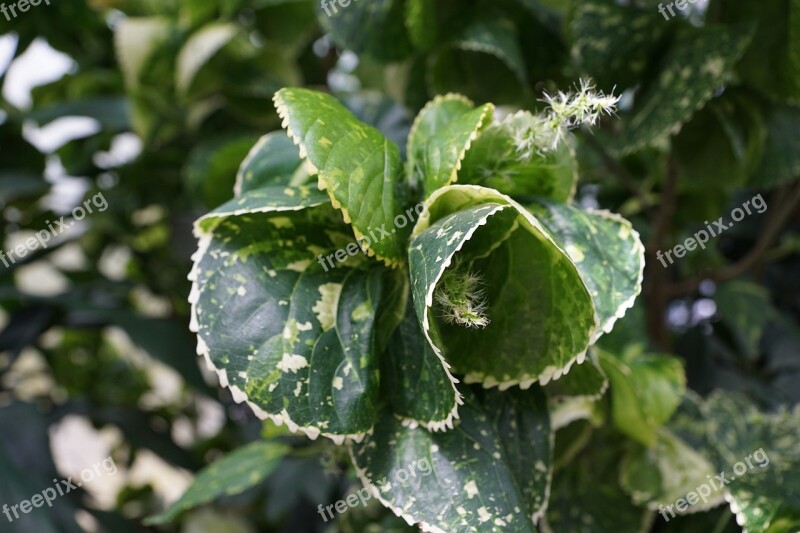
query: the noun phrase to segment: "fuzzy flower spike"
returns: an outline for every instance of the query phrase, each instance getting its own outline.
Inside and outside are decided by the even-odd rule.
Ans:
[[[543,155],[556,149],[566,138],[569,131],[584,125],[593,127],[603,114],[613,115],[620,97],[597,92],[589,80],[582,80],[576,91],[560,92],[552,94],[545,93],[542,101],[549,105],[549,109],[541,113],[535,115],[525,111],[521,111],[508,117],[503,126],[510,129],[514,138],[518,160],[525,161],[530,159],[535,155]]]
[[[458,262],[453,268],[446,271],[441,279],[435,295],[436,300],[440,305],[443,312],[442,316],[447,323],[462,326],[481,329],[486,327],[491,322],[486,315],[487,305],[485,298],[485,292],[482,288],[483,282],[479,274],[470,270]]]

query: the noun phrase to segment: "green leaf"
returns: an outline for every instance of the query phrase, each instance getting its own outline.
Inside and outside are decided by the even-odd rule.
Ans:
[[[646,509],[634,505],[618,484],[618,471],[621,458],[620,453],[623,443],[604,432],[594,432],[592,439],[574,459],[554,472],[549,505],[540,527],[544,533],[564,532],[577,533],[604,533],[612,531],[645,533],[650,530],[654,515]]]
[[[551,476],[552,440],[545,396],[537,386],[528,391],[485,392],[480,401],[470,394],[466,403],[460,410],[460,419],[453,430],[443,433],[432,433],[419,428],[409,428],[387,413],[362,443],[351,445],[351,455],[364,486],[375,486],[382,503],[410,522],[417,523],[426,531],[504,531],[533,532],[546,504],[547,487]]]
[[[663,428],[658,431],[653,445],[649,447],[635,447],[627,453],[621,466],[620,477],[621,486],[632,496],[633,502],[640,505],[647,504],[651,510],[659,510],[659,506],[671,506],[678,515],[682,512],[673,506],[678,499],[686,499],[689,492],[694,492],[699,499],[693,502],[688,512],[695,512],[710,509],[724,502],[724,493],[721,489],[713,490],[709,485],[709,493],[701,495],[697,494],[698,487],[708,484],[708,480],[718,473],[713,464],[700,453],[669,431]]]
[[[526,387],[537,381],[545,384],[552,379],[558,379],[573,363],[582,361],[595,326],[594,313],[590,297],[577,269],[565,252],[556,245],[538,220],[521,206],[509,198],[492,190],[474,186],[453,185],[436,191],[426,203],[428,214],[421,217],[415,228],[409,252],[409,262],[415,308],[425,333],[435,350],[446,358],[458,373],[466,374],[465,381],[504,388],[517,384]],[[463,266],[483,279],[485,290],[486,316],[491,321],[484,329],[471,329],[447,323],[441,305],[434,306],[434,294],[449,267],[457,278],[466,275],[457,265]]]
[[[275,96],[275,105],[289,135],[300,147],[300,156],[308,159],[318,172],[320,188],[327,189],[334,206],[342,211],[345,221],[351,223],[356,237],[364,243],[370,255],[375,255],[389,265],[397,265],[405,260],[404,241],[411,228],[401,228],[394,223],[397,217],[404,216],[403,171],[398,148],[375,129],[360,122],[331,96],[306,89],[289,88],[278,91]],[[381,229],[389,235],[378,238],[374,232]]]
[[[273,442],[258,441],[238,449],[199,472],[193,483],[180,498],[164,512],[145,519],[145,525],[159,525],[173,522],[182,512],[210,502],[222,496],[236,495],[259,484],[275,470],[284,456],[292,449],[288,446]]]
[[[232,23],[215,22],[207,25],[196,32],[186,41],[177,58],[176,85],[178,92],[183,95],[187,94],[197,74],[210,59],[233,39],[239,32],[238,27]]]
[[[768,132],[762,160],[759,168],[756,172],[754,183],[759,187],[775,187],[795,180],[800,174],[800,107],[784,105],[780,105],[771,109],[766,115],[766,125]]]
[[[473,23],[469,25],[456,41],[455,46],[462,50],[479,52],[493,55],[502,61],[515,75],[520,83],[525,83],[527,78],[525,70],[525,63],[517,39],[516,29],[511,21],[507,19],[491,17],[481,17]]]
[[[526,150],[519,144],[520,138],[525,135],[537,118],[527,111],[520,111],[485,129],[472,144],[464,160],[459,176],[459,182],[493,188],[504,194],[515,196],[531,195],[551,198],[558,201],[570,201],[574,194],[578,178],[578,168],[574,147],[574,141],[571,136],[552,151],[534,149]]]
[[[365,54],[385,62],[402,60],[411,53],[411,44],[404,25],[405,2],[401,0],[358,0],[344,1],[343,6],[336,1],[327,0],[316,6],[318,19],[321,25],[341,48],[348,49],[358,54]]]
[[[620,5],[612,0],[588,0],[574,4],[574,10],[569,25],[573,40],[571,55],[576,69],[589,76],[604,90],[611,90],[614,86],[625,88],[637,84],[666,33],[671,29],[671,25],[665,22],[656,8],[649,6],[636,8],[629,5]]]
[[[758,24],[752,44],[747,50],[737,68],[743,80],[750,85],[777,99],[788,99],[800,102],[800,33],[800,5],[794,0],[765,3],[752,0],[718,0],[714,7],[719,10],[721,22],[733,24],[748,24],[755,20]]]
[[[594,401],[603,396],[607,390],[609,384],[608,379],[600,366],[596,356],[590,350],[590,354],[582,364],[575,365],[563,376],[559,380],[548,383],[546,389],[551,400],[555,402],[565,398],[587,398]]]
[[[230,139],[216,139],[202,143],[193,149],[190,155],[184,171],[187,189],[201,199],[209,207],[216,206],[231,199],[236,171],[242,160],[247,154],[254,141],[254,137],[249,135]]]
[[[726,477],[736,476],[726,487],[729,492],[731,509],[737,516],[737,522],[750,531],[767,531],[774,523],[800,518],[800,448],[797,444],[800,440],[800,410],[789,412],[783,409],[773,414],[762,413],[745,397],[739,394],[716,391],[708,398],[703,410],[707,420],[710,441],[716,448],[719,458],[718,467],[726,471]]]
[[[451,94],[444,96],[439,96],[427,104],[419,113],[409,134],[407,152],[407,175],[413,184],[421,184],[426,198],[436,190],[455,182],[461,163],[481,129],[491,123],[493,107],[490,103],[475,108],[469,100],[459,95]]]
[[[378,384],[377,338],[374,326],[383,288],[383,268],[366,272],[355,268],[363,258],[356,256],[332,270],[322,267],[324,254],[348,241],[347,227],[337,221],[338,216],[319,192],[304,188],[271,188],[251,191],[197,221],[196,230],[200,243],[192,273],[192,330],[198,333],[198,350],[239,402],[246,400],[258,416],[286,423],[292,431],[301,430],[313,438],[321,433],[340,443],[345,437],[357,438],[373,425]]]
[[[272,185],[296,186],[305,184],[310,179],[311,174],[299,156],[298,149],[287,135],[282,130],[263,135],[250,150],[238,169],[234,190],[237,197],[249,191]]]
[[[657,355],[638,355],[624,360],[602,350],[598,350],[601,367],[610,379],[613,423],[618,430],[646,446],[651,446],[656,442],[657,431],[672,415],[680,404],[685,390],[685,376],[680,360],[672,357]]]
[[[769,293],[763,286],[743,281],[734,281],[720,285],[714,297],[719,314],[737,343],[740,351],[745,358],[751,361],[756,361],[760,356],[759,345],[765,326],[775,313],[770,301]]]
[[[638,234],[627,220],[607,211],[584,211],[568,205],[547,201],[539,201],[531,210],[551,233],[556,243],[564,249],[577,267],[594,303],[598,326],[592,341],[596,341],[602,334],[610,332],[618,319],[623,317],[641,291],[644,267],[644,247]]]
[[[477,101],[492,101],[498,103],[509,103],[518,101],[525,92],[527,76],[524,59],[517,38],[517,32],[512,22],[507,19],[486,15],[468,25],[449,45],[441,47],[430,58],[428,77],[429,90],[436,93],[460,92]]]
[[[726,83],[735,63],[743,53],[752,36],[752,32],[719,27],[708,27],[687,34],[677,40],[664,62],[664,67],[656,81],[637,97],[632,113],[625,119],[623,134],[616,138],[613,145],[616,150],[623,154],[634,152],[668,136],[678,133],[687,121],[714,96],[714,91]]]
[[[428,430],[438,430],[453,427],[453,418],[457,416],[458,405],[462,403],[461,396],[455,386],[456,381],[448,371],[449,365],[434,352],[424,335],[421,329],[412,305],[408,305],[404,321],[395,331],[382,358],[381,374],[394,414],[398,415],[420,424]]]

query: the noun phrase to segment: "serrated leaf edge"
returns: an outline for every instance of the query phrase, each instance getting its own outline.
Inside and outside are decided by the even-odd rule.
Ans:
[[[447,532],[433,525],[423,521],[416,521],[412,515],[408,513],[403,509],[396,506],[382,496],[379,489],[373,485],[371,481],[366,474],[367,469],[358,466],[352,446],[348,446],[348,451],[356,474],[364,487],[369,488],[375,498],[385,507],[391,510],[397,516],[405,520],[409,526],[416,526],[426,533],[447,533]],[[368,433],[372,433],[371,429]]]
[[[490,103],[486,103],[482,105],[483,111],[478,121],[478,125],[473,131],[459,154],[455,165],[452,170],[448,180],[442,187],[445,187],[457,181],[457,174],[461,169],[463,161],[472,144],[477,138],[482,130],[493,120],[494,105]],[[428,102],[417,115],[408,134],[407,143],[407,153],[411,154],[412,141],[425,113],[438,104],[445,101],[460,101],[475,109],[479,108],[467,97],[457,93],[448,93],[444,95],[438,95]],[[410,156],[405,165],[407,178],[410,178],[413,174],[413,167],[412,169]]]
[[[289,112],[288,107],[283,100],[282,94],[283,88],[274,94],[273,101],[277,112],[281,120],[281,125],[292,140],[294,144],[299,147],[299,156],[318,177],[318,188],[328,193],[333,207],[341,212],[345,223],[349,225],[352,229],[355,237],[361,244],[364,251],[370,257],[374,257],[383,262],[388,268],[397,268],[402,265],[402,260],[383,257],[377,254],[373,248],[369,245],[370,241],[365,239],[365,235],[352,225],[352,221],[348,211],[334,196],[329,187],[326,177],[308,158],[307,150],[304,143],[292,130],[289,121]]]
[[[422,318],[423,331],[435,353],[445,361],[438,348],[430,337],[429,331],[430,327],[428,311],[433,306],[433,296],[436,285],[456,254],[471,237],[478,228],[486,224],[491,216],[508,207],[512,207],[535,229],[559,251],[565,256],[576,271],[591,302],[591,297],[577,267],[569,256],[535,217],[521,205],[508,196],[493,189],[475,185],[452,185],[436,190],[425,202],[425,208],[413,230],[412,236],[424,231],[430,223],[430,206],[441,196],[453,188],[471,189],[476,191],[489,192],[497,199],[507,203],[493,210],[480,220],[478,224],[465,234],[464,238],[448,259],[443,264],[427,290],[425,300],[425,312]],[[466,374],[464,378],[464,384],[480,384],[486,389],[497,387],[501,392],[517,385],[523,390],[529,389],[536,382],[543,386],[553,380],[559,379],[569,371],[573,364],[580,364],[584,362],[589,345],[586,349],[575,355],[563,367],[547,366],[537,377],[525,373],[519,378],[500,382],[494,377],[475,372]],[[593,307],[593,326],[589,336],[590,342],[598,326],[597,317]],[[449,370],[450,365],[446,363]]]
[[[211,231],[203,230],[198,223],[209,218],[224,218],[228,214],[213,216],[209,214],[197,220],[194,229],[194,235],[198,240],[198,249],[192,256],[193,266],[187,278],[192,284],[189,299],[191,308],[189,329],[197,335],[197,344],[196,351],[198,355],[203,357],[208,370],[216,373],[221,387],[226,388],[230,391],[234,401],[239,404],[246,403],[258,418],[264,420],[270,420],[279,426],[285,424],[291,433],[302,433],[312,440],[316,440],[321,435],[330,439],[337,445],[342,445],[347,440],[361,442],[368,432],[339,435],[322,432],[319,428],[312,426],[301,426],[293,421],[287,411],[283,409],[280,413],[269,413],[256,404],[250,401],[246,393],[235,385],[231,384],[225,368],[217,368],[211,359],[209,348],[199,333],[199,321],[197,315],[197,305],[200,295],[200,289],[197,281],[199,276],[199,264],[212,242],[213,236]],[[308,206],[265,208],[256,211],[249,210],[245,212],[284,212],[299,211],[307,208]]]
[[[604,334],[611,332],[617,320],[622,319],[629,309],[633,307],[635,301],[642,292],[642,285],[644,276],[645,258],[645,248],[641,240],[640,234],[634,229],[633,225],[630,221],[618,214],[607,210],[602,210],[590,209],[586,212],[620,223],[627,228],[634,239],[635,247],[640,266],[636,281],[637,290],[629,299],[621,303],[617,308],[613,316],[607,320],[604,324],[599,324],[596,316],[596,322],[598,322],[598,326],[589,343],[594,344]]]

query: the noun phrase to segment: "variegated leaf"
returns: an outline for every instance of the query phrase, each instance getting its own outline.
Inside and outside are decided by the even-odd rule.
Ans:
[[[562,375],[575,362],[583,359],[595,326],[594,312],[590,296],[577,269],[565,252],[554,242],[538,220],[513,200],[493,190],[474,186],[454,185],[438,190],[426,203],[428,210],[418,221],[410,246],[409,259],[413,296],[417,315],[432,346],[452,364],[456,372],[466,374],[465,381],[504,388],[517,384],[526,387],[537,381],[543,384]],[[454,275],[459,276],[459,267],[475,273],[484,281],[487,324],[483,329],[472,329],[446,322],[440,305],[434,305],[434,294],[447,268],[456,268]]]
[[[404,320],[391,337],[381,363],[381,378],[385,385],[394,414],[405,418],[430,430],[452,428],[454,418],[457,414],[458,405],[462,403],[461,396],[455,386],[456,381],[448,369],[449,365],[433,351],[423,333],[412,305],[408,304]]]
[[[456,181],[458,171],[471,143],[478,135],[481,129],[491,123],[493,107],[490,103],[475,108],[469,100],[459,95],[451,94],[445,96],[437,97],[426,105],[420,112],[415,121],[409,136],[407,151],[407,174],[413,183],[421,184],[426,198],[436,190]]]
[[[664,67],[656,82],[638,98],[631,114],[625,121],[625,131],[614,140],[613,146],[616,151],[625,154],[633,152],[667,136],[678,133],[686,122],[713,97],[716,90],[727,82],[735,64],[742,55],[752,36],[752,32],[744,32],[739,29],[720,27],[709,27],[701,31],[697,30],[678,39],[664,62]]]
[[[405,260],[404,243],[409,231],[409,227],[402,228],[395,224],[395,218],[405,215],[405,203],[403,167],[397,146],[387,139],[377,130],[360,122],[332,96],[306,89],[286,88],[277,92],[274,99],[277,110],[289,135],[300,147],[300,156],[307,159],[318,173],[319,187],[327,190],[334,206],[342,211],[345,222],[351,223],[356,237],[361,241],[368,239],[368,253],[377,256],[389,265],[397,265]],[[388,233],[383,237],[371,238],[379,228]]]
[[[538,386],[526,391],[478,391],[477,396],[470,392],[454,429],[444,433],[431,433],[419,428],[408,428],[390,414],[385,415],[363,442],[351,445],[351,454],[362,482],[378,491],[380,500],[397,514],[431,532],[469,531],[503,532],[512,531],[532,533],[546,506],[552,459],[552,438],[545,396]]]
[[[710,442],[718,454],[718,468],[726,472],[728,497],[731,509],[736,515],[738,524],[749,531],[789,531],[788,526],[800,522],[800,418],[800,407],[789,413],[785,408],[774,414],[762,413],[743,395],[718,391],[710,396],[703,407]]]
[[[325,271],[322,255],[348,241],[347,227],[337,220],[338,215],[320,193],[306,188],[274,187],[251,191],[199,220],[196,229],[200,243],[191,277],[194,283],[191,298],[193,306],[192,329],[198,333],[198,350],[238,401],[247,401],[259,416],[286,423],[293,431],[302,430],[313,438],[321,433],[340,442],[347,436],[359,439],[374,423],[378,388],[378,342],[375,325],[385,279],[383,269],[360,270],[356,261]]]
[[[535,206],[529,207],[551,233],[554,239],[568,254],[577,267],[592,297],[599,326],[592,340],[594,342],[604,333],[610,332],[616,322],[632,306],[641,289],[645,261],[643,245],[638,234],[627,220],[607,211],[586,211],[564,204],[540,200]]]

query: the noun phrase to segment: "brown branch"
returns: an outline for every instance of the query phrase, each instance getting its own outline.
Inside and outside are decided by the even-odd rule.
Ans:
[[[800,204],[800,181],[795,186],[784,194],[777,195],[781,200],[775,209],[759,239],[750,251],[738,261],[723,269],[711,272],[679,283],[671,284],[668,289],[668,294],[672,297],[685,296],[696,292],[702,282],[708,280],[716,282],[722,282],[734,279],[745,273],[760,263],[764,257],[770,250],[774,242],[781,234],[785,224]]]
[[[647,275],[645,279],[645,286],[647,326],[649,336],[662,350],[669,351],[670,347],[669,333],[665,321],[666,310],[669,303],[669,288],[668,271],[659,267],[656,254],[662,248],[668,233],[670,222],[674,215],[678,193],[678,170],[674,160],[670,159],[668,165],[666,179],[662,189],[659,208],[656,214],[651,235],[646,247],[646,261]]]

